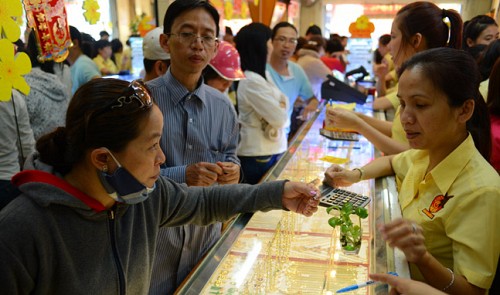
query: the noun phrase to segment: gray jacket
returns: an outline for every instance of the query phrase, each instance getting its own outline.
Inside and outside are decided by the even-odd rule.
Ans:
[[[29,181],[20,186],[21,194],[0,212],[0,289],[3,294],[147,294],[149,285],[159,226],[177,226],[189,223],[204,225],[217,221],[223,221],[238,213],[282,209],[282,197],[284,182],[273,182],[252,186],[244,184],[209,187],[189,187],[161,177],[156,184],[156,188],[147,200],[136,205],[117,204],[113,209],[97,212],[90,208],[77,198],[50,184],[36,181]],[[35,167],[48,171],[52,169],[35,160]],[[31,171],[26,173],[40,173]]]

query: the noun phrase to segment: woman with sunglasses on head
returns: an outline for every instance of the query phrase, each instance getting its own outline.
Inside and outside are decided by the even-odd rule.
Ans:
[[[163,226],[176,226],[188,223],[205,225],[218,220],[226,220],[237,213],[261,210],[286,209],[310,216],[317,208],[319,192],[310,185],[290,182],[266,183],[258,186],[236,185],[205,187],[188,187],[160,176],[160,164],[166,160],[159,146],[163,125],[163,116],[144,85],[137,81],[130,83],[113,79],[95,79],[82,86],[74,95],[67,112],[66,125],[40,138],[37,143],[37,153],[31,155],[27,169],[13,177],[13,182],[23,192],[0,212],[0,285],[3,294],[146,294],[149,289],[152,266],[159,228]]]
[[[460,15],[454,10],[441,9],[433,3],[421,1],[408,4],[399,10],[392,24],[391,35],[392,40],[389,44],[395,67],[400,67],[403,63],[416,53],[433,48],[442,47],[447,47],[459,49],[461,45],[462,23]],[[389,102],[386,95],[385,103],[389,105],[393,103],[397,109],[394,122],[385,121],[348,110],[339,108],[327,110],[327,119],[336,127],[354,130],[366,137],[378,149],[386,154],[395,154],[407,150],[409,146],[399,119],[399,102]],[[449,19],[449,27],[445,20]],[[384,108],[382,103],[379,108]]]
[[[401,122],[412,149],[402,153],[378,158],[363,167],[350,170],[334,165],[325,172],[326,182],[333,186],[347,186],[364,179],[395,175],[399,188],[398,197],[404,219],[398,219],[379,226],[383,238],[392,246],[402,250],[410,264],[412,278],[424,281],[436,288],[452,294],[484,294],[491,286],[495,273],[500,250],[500,240],[497,232],[500,225],[500,177],[488,162],[491,148],[490,127],[487,108],[478,88],[480,79],[476,63],[466,51],[447,48],[437,48],[418,53],[405,63],[400,70],[398,95],[401,102]]]

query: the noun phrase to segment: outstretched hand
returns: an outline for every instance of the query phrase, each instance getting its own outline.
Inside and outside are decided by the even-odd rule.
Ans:
[[[318,210],[318,206],[320,198],[320,191],[312,184],[308,184],[297,182],[286,182],[284,188],[282,199],[283,206],[287,209],[294,212],[307,216],[311,216]]]

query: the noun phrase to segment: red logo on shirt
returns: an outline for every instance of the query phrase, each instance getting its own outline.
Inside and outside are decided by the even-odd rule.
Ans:
[[[429,209],[425,208],[421,211],[423,212],[431,219],[433,219],[435,213],[441,210],[448,201],[450,199],[454,197],[452,196],[448,196],[446,193],[443,197],[443,195],[439,195],[435,197],[433,201],[431,203]]]

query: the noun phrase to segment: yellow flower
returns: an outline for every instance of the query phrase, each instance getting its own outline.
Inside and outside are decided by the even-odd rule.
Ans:
[[[0,39],[0,101],[7,101],[11,99],[12,92],[12,88],[18,89],[20,91],[25,94],[29,94],[30,91],[30,87],[22,76],[30,72],[31,70],[31,63],[27,54],[23,53],[19,53],[14,56],[14,45],[8,39]]]
[[[86,0],[83,4],[83,9],[85,10],[84,15],[85,18],[89,24],[96,24],[98,20],[99,22],[100,16],[100,12],[98,11],[100,7],[97,1],[93,0]]]
[[[17,0],[0,0],[0,35],[4,34],[6,38],[12,42],[14,42],[18,40],[21,32],[20,27],[17,22],[17,19],[22,17],[23,12],[22,9],[22,5],[21,1]]]

